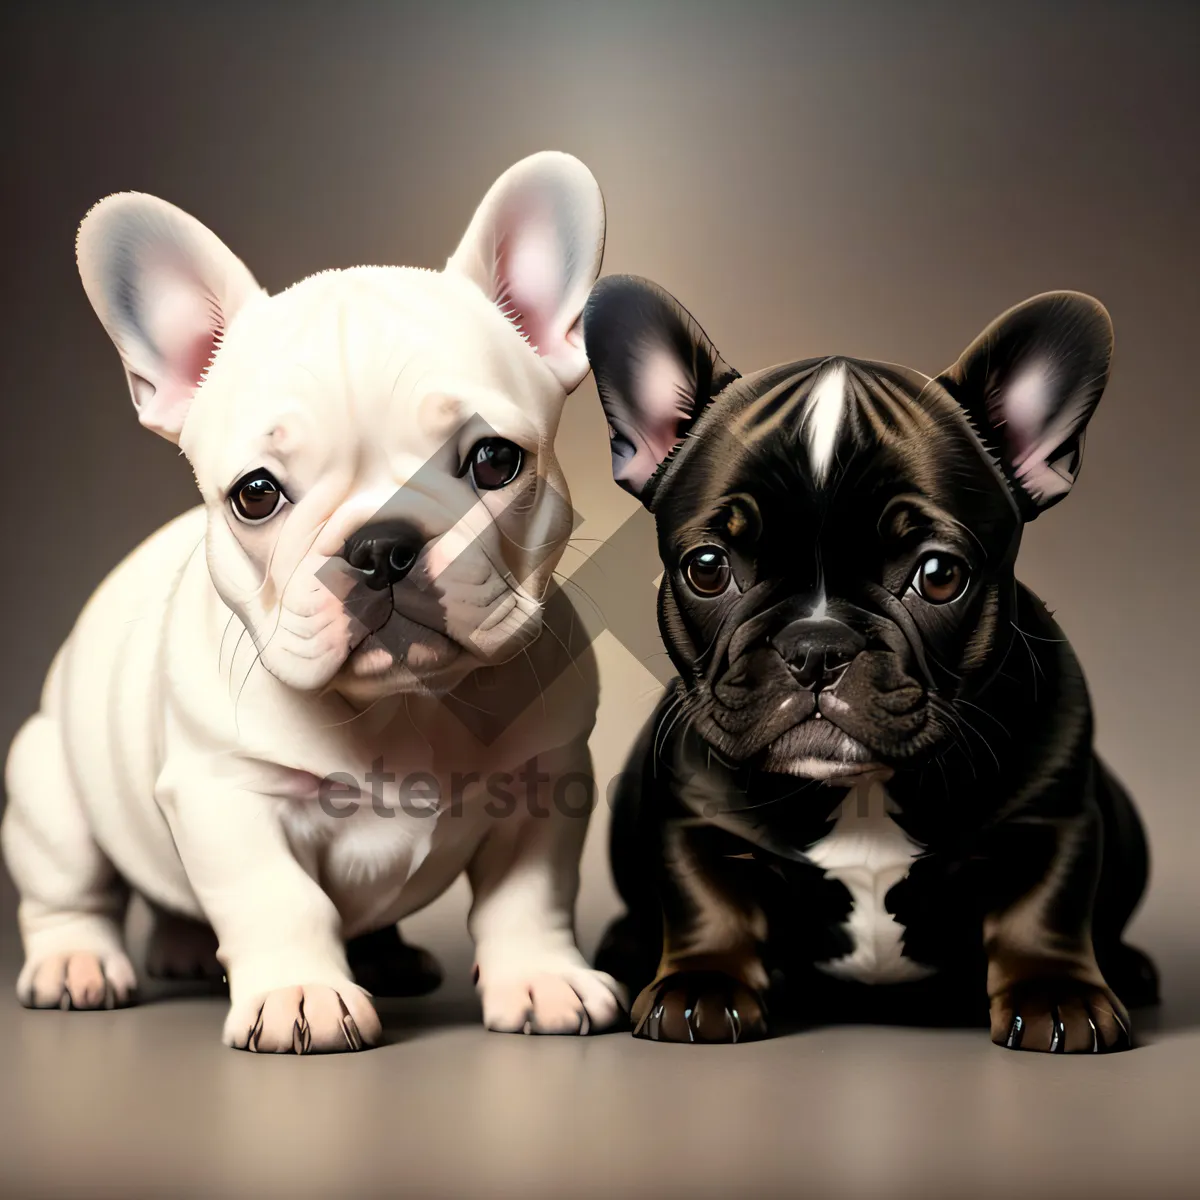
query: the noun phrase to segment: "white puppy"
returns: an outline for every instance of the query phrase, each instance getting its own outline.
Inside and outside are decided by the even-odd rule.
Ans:
[[[586,654],[561,671],[567,637],[543,611],[550,577],[571,531],[571,507],[552,445],[565,396],[587,375],[578,319],[603,255],[604,207],[595,179],[575,158],[546,152],[517,163],[494,184],[444,271],[370,267],[323,272],[271,297],[214,234],[177,208],[145,194],[109,196],[83,220],[76,249],[85,290],[121,356],[141,423],[181,446],[205,502],[150,537],[97,589],[51,669],[39,713],[21,729],[9,756],[2,849],[21,896],[19,916],[26,958],[17,993],[27,1006],[93,1008],[130,1002],[137,984],[121,931],[130,886],[159,912],[158,954],[187,959],[180,917],[211,924],[232,994],[224,1041],[260,1051],[342,1050],[376,1042],[381,1026],[368,994],[353,981],[344,940],[387,928],[439,895],[466,869],[474,895],[470,919],[485,1022],[491,1029],[575,1033],[612,1025],[620,1011],[612,979],[589,969],[574,943],[573,914],[587,806],[565,788],[591,774],[587,745],[598,699],[594,663]],[[502,720],[475,737],[470,715],[489,706]]]

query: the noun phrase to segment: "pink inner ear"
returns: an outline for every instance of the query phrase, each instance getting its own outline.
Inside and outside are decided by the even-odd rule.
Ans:
[[[558,233],[550,214],[543,206],[539,211],[508,214],[511,232],[502,236],[497,245],[495,267],[496,301],[508,317],[521,331],[538,353],[543,356],[554,353],[564,331],[555,331],[554,324],[562,305],[564,284]]]
[[[641,399],[641,422],[644,438],[658,462],[667,455],[679,439],[679,424],[691,415],[691,401],[692,383],[676,355],[660,344],[646,349],[636,371],[636,390]]]
[[[998,397],[996,417],[1002,422],[1013,462],[1019,465],[1044,431],[1050,419],[1053,397],[1047,364],[1037,361],[1024,367]]]
[[[189,383],[193,389],[199,384],[205,371],[212,361],[218,345],[219,335],[215,330],[200,331],[192,340],[190,348],[185,348],[180,360],[181,368],[181,379]]]
[[[195,384],[213,354],[215,341],[224,326],[218,301],[204,281],[191,265],[168,258],[163,262],[148,264],[139,287],[146,297],[140,306],[152,345],[156,348],[168,373],[177,378]]]
[[[636,434],[633,455],[614,467],[616,480],[639,491],[678,442],[680,422],[692,417],[695,383],[675,354],[662,344],[650,344],[642,349],[633,367],[631,396],[620,406],[626,410],[626,417]]]
[[[166,368],[152,385],[136,376],[131,376],[133,395],[141,423],[146,427],[166,436],[175,436],[181,431],[190,403],[205,370],[211,363],[217,347],[218,335],[211,330],[202,330],[177,342]]]
[[[223,322],[216,298],[190,267],[169,258],[148,267],[140,285],[146,296],[142,309],[150,343],[160,360],[149,378],[153,390],[140,405],[140,418],[143,424],[162,433],[179,433],[192,395],[213,358],[222,332]]]

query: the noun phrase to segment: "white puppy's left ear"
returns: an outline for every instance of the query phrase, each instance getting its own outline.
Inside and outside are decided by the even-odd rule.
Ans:
[[[461,242],[447,264],[447,270],[460,272],[474,281],[524,335],[567,392],[574,390],[587,374],[588,364],[582,337],[581,316],[589,292],[600,271],[605,237],[605,210],[600,188],[588,168],[575,157],[559,152],[541,152],[516,163],[494,183],[477,210]]]
[[[103,199],[89,211],[79,229],[76,248],[78,267],[87,296],[121,356],[140,423],[176,443],[193,396],[232,318],[248,298],[262,291],[250,272],[216,235],[188,214],[157,197],[139,193],[119,193]]]

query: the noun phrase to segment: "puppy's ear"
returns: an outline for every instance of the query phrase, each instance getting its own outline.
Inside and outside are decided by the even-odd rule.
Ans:
[[[122,193],[106,197],[90,210],[79,228],[76,249],[78,267],[87,296],[121,356],[140,423],[176,443],[190,403],[231,319],[248,298],[262,291],[247,268],[211,231],[183,211],[155,197],[137,193]]]
[[[1036,296],[1001,315],[938,380],[956,397],[1000,459],[1003,468],[1022,501],[1027,521],[1062,499],[1074,484],[1080,468],[1086,427],[1107,382],[1113,343],[1112,325],[1106,309],[1094,298],[1076,292],[1055,292]]]
[[[499,306],[546,363],[567,392],[573,391],[587,374],[588,366],[579,322],[587,295],[600,270],[605,236],[605,209],[599,186],[587,167],[575,157],[557,152],[541,152],[516,163],[493,184],[477,210],[461,242],[446,266],[469,277]]]
[[[584,314],[585,344],[603,407],[608,418],[614,480],[637,497],[663,461],[670,455],[709,400],[739,375],[723,359],[691,315],[670,294],[653,282],[633,276],[610,276],[595,284]]]

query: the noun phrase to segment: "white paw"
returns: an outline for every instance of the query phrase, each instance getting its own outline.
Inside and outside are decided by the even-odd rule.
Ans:
[[[100,954],[88,951],[53,954],[26,961],[18,979],[17,994],[21,1004],[29,1008],[75,1010],[113,1009],[129,1005],[136,1002],[137,978],[132,964],[124,953],[115,950]]]
[[[480,974],[478,988],[482,1001],[485,1026],[492,1031],[517,1033],[583,1035],[600,1032],[613,1027],[623,1018],[623,1005],[620,987],[611,976],[582,966],[555,966],[548,969]]]
[[[325,1053],[354,1051],[377,1044],[381,1035],[380,1021],[367,993],[347,980],[336,988],[325,985],[308,984],[276,989],[232,1004],[224,1026],[223,1040],[226,1045],[259,1053]]]

